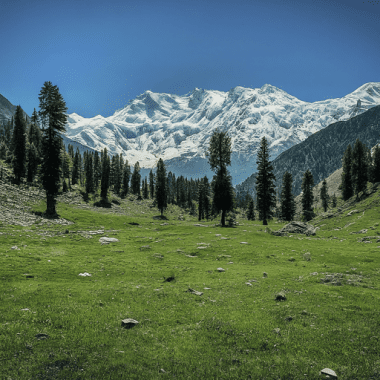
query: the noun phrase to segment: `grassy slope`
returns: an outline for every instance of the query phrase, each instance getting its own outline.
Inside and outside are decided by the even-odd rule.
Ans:
[[[199,222],[209,227],[196,227],[197,219],[186,215],[184,222],[177,219],[182,210],[171,205],[166,213],[168,221],[152,219],[160,212],[150,207],[151,201],[134,202],[119,199],[124,215],[110,213],[113,209],[98,211],[59,202],[58,209],[60,216],[75,223],[67,227],[51,223],[26,227],[0,225],[0,320],[0,353],[1,379],[152,379],[165,378],[190,379],[315,379],[322,368],[332,368],[340,379],[374,379],[380,377],[379,342],[380,333],[379,316],[379,243],[358,243],[358,237],[380,234],[378,223],[380,192],[376,192],[359,204],[354,204],[335,218],[324,218],[323,213],[312,222],[320,227],[315,237],[304,236],[278,237],[268,234],[260,222],[238,219],[240,225],[235,228],[222,228],[213,222]],[[140,323],[132,329],[121,328],[121,321],[126,318],[134,318]],[[102,245],[98,242],[101,236],[116,237],[120,242]],[[281,290],[286,294],[286,301],[275,301],[275,295]],[[286,224],[270,221],[269,228],[278,229]],[[44,211],[46,206],[43,202],[33,206],[35,211]],[[185,291],[189,288],[204,292],[200,297]],[[88,232],[103,228],[104,234],[91,236]],[[320,282],[330,274],[336,274],[333,282]],[[48,334],[49,338],[38,340],[35,336],[40,333]],[[368,235],[349,234],[367,228]],[[84,272],[91,273],[91,277],[77,276]],[[349,210],[360,211],[346,217]],[[306,260],[305,252],[310,252],[311,260]],[[170,275],[176,280],[163,282]],[[216,271],[218,267],[224,268],[225,272]],[[342,285],[332,285],[337,279]],[[35,277],[26,279],[26,273]],[[19,250],[10,249],[17,244]]]

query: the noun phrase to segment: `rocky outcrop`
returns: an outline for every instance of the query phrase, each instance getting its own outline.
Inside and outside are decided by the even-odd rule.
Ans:
[[[304,234],[307,236],[315,235],[316,233],[317,228],[313,227],[313,226],[306,223],[297,221],[293,221],[285,226],[281,229],[277,231],[273,231],[270,233],[276,236],[285,236],[290,233]]]

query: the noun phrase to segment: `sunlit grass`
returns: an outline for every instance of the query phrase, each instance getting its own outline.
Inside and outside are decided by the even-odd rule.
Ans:
[[[293,235],[289,237],[271,236],[260,222],[238,218],[240,225],[234,228],[223,228],[215,224],[220,220],[200,222],[171,204],[165,214],[167,220],[153,219],[161,213],[150,206],[152,201],[139,201],[112,197],[127,215],[111,214],[111,210],[96,209],[91,206],[96,199],[89,199],[90,209],[80,209],[73,205],[59,203],[57,209],[59,216],[75,224],[68,225],[46,224],[28,227],[0,226],[0,278],[0,361],[2,379],[154,379],[158,378],[197,379],[317,379],[320,370],[327,367],[333,369],[340,379],[374,379],[380,374],[379,345],[379,243],[359,243],[357,239],[368,235],[380,235],[377,221],[379,193],[351,208],[360,212],[314,221],[320,228],[315,236]],[[340,285],[320,281],[330,274],[341,274]],[[138,320],[138,325],[130,329],[121,328],[121,321],[126,318]],[[99,241],[102,236],[118,238],[118,242],[103,246]],[[274,231],[287,223],[271,220],[268,227]],[[33,206],[34,211],[44,211],[46,204],[42,202]],[[281,290],[287,299],[276,302],[275,297]],[[200,296],[188,292],[189,288],[204,293]],[[368,234],[349,234],[368,228]],[[83,272],[91,273],[91,277],[78,276]],[[47,334],[47,338],[36,338],[37,334]],[[182,212],[185,221],[177,220]],[[105,231],[97,235],[89,231]],[[200,223],[209,227],[193,226]]]

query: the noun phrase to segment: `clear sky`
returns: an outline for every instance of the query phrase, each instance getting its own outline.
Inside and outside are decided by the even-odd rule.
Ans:
[[[70,113],[75,112],[88,118],[98,115],[109,116],[146,90],[184,95],[196,88],[227,91],[236,86],[258,88],[267,83],[280,88],[301,100],[310,102],[344,96],[365,83],[380,81],[380,1],[375,0],[117,0],[14,0],[0,2],[0,93],[15,105],[20,105],[30,116],[34,108],[39,109],[38,95],[45,80],[58,86]]]

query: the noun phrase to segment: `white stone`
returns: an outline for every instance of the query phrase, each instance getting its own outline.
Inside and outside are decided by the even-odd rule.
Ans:
[[[111,242],[118,242],[119,240],[115,238],[103,237],[102,236],[99,240],[99,242],[101,242],[103,244],[109,244]]]

